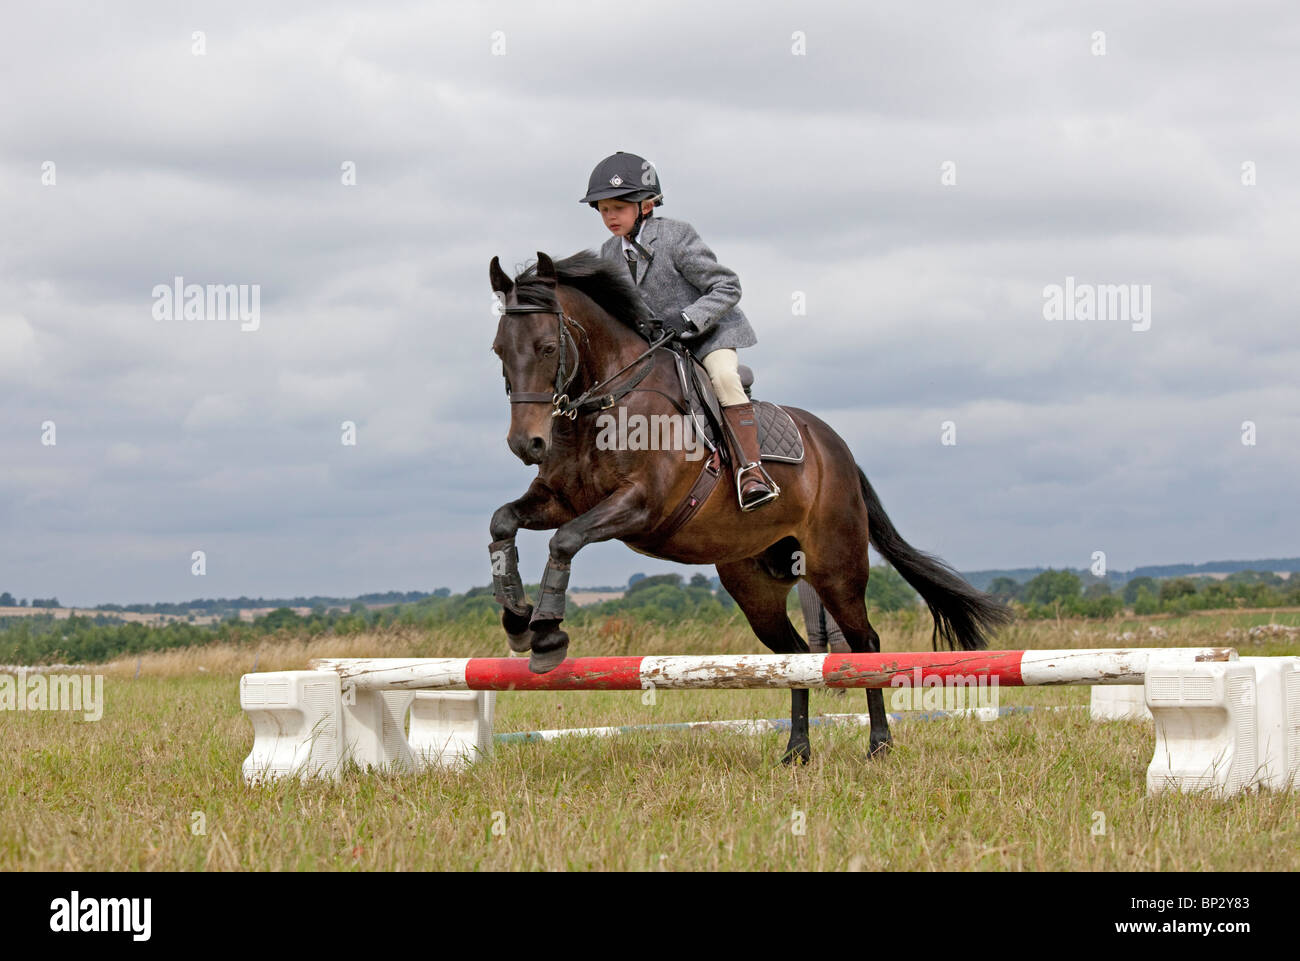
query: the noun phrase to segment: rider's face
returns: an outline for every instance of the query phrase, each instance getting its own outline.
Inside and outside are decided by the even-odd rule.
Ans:
[[[637,216],[637,203],[614,199],[605,199],[597,202],[597,208],[607,228],[616,236],[627,236],[635,224]],[[648,214],[653,208],[653,201],[641,201],[642,212]]]

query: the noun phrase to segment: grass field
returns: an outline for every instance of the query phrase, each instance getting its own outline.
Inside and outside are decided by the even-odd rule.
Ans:
[[[1145,775],[1154,733],[1143,723],[1089,724],[1086,710],[1030,713],[987,722],[956,720],[896,723],[894,751],[884,759],[868,760],[864,728],[815,727],[812,764],[792,769],[777,763],[787,736],[682,731],[498,746],[494,758],[461,774],[375,775],[352,771],[338,783],[293,781],[249,789],[239,777],[253,734],[238,705],[237,677],[248,670],[301,669],[312,656],[460,656],[504,654],[504,638],[484,628],[450,637],[398,633],[248,648],[214,647],[126,659],[106,666],[104,717],[95,724],[55,711],[7,713],[2,719],[4,776],[0,793],[0,870],[1057,870],[1296,870],[1300,865],[1300,805],[1295,794],[1259,794],[1222,802],[1187,796],[1145,798]],[[777,691],[659,691],[653,706],[626,692],[500,694],[497,731],[788,715],[789,694]],[[1017,623],[998,637],[998,648],[1234,645],[1244,654],[1300,654],[1300,634],[1279,627],[1249,635],[1256,624],[1300,625],[1300,610],[1095,622]],[[758,644],[739,621],[711,631],[698,626],[672,631],[621,622],[575,636],[571,654],[754,652]],[[874,619],[887,650],[928,650],[929,619],[900,615]],[[1001,689],[1002,704],[1086,705],[1087,688]],[[865,694],[812,692],[813,714],[865,711]]]

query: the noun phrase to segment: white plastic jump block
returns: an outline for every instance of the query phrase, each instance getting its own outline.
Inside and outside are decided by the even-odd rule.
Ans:
[[[1152,666],[1147,672],[1145,688],[1147,706],[1155,719],[1156,749],[1146,777],[1148,796],[1168,791],[1207,792],[1216,797],[1230,797],[1259,784],[1260,776],[1258,698],[1255,666],[1240,661],[1172,666]]]
[[[342,689],[338,672],[297,671],[245,675],[241,680],[241,704],[254,728],[255,743],[243,766],[245,781],[252,783],[293,775],[337,777],[347,760],[363,768],[414,772],[430,767],[460,768],[492,753],[496,692],[425,692]],[[411,720],[409,737],[405,730],[408,712]]]
[[[1152,715],[1145,704],[1145,687],[1132,685],[1120,686],[1108,686],[1095,685],[1091,687],[1090,708],[1090,720],[1100,722],[1138,720],[1152,720]]]
[[[414,696],[412,692],[372,691],[357,692],[354,688],[345,688],[341,691],[344,756],[363,768],[373,768],[381,770],[414,771],[415,763],[407,744],[404,729],[406,712]]]
[[[491,755],[494,742],[494,717],[497,691],[466,691],[462,692],[416,692],[411,706],[408,740],[409,748],[419,765],[460,768]]]
[[[1300,657],[1275,656],[1241,658],[1239,662],[1255,668],[1258,698],[1260,780],[1264,786],[1276,791],[1300,789]]]
[[[361,767],[412,772],[430,767],[461,768],[490,754],[493,746],[493,729],[496,692],[425,692],[365,690],[349,686],[342,690],[342,720],[346,754]],[[408,712],[410,720],[409,735],[404,729]]]
[[[240,702],[254,728],[254,745],[242,768],[245,781],[252,783],[295,775],[304,778],[315,776],[337,777],[342,762],[340,678],[333,672],[291,671],[244,675],[240,682]]]

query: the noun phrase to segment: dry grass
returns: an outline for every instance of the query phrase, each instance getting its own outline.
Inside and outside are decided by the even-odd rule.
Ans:
[[[464,656],[502,653],[502,638],[486,628],[444,638],[412,631],[239,648],[217,646],[147,656],[121,659],[105,668],[107,706],[98,724],[57,713],[21,713],[4,717],[4,790],[0,794],[0,870],[597,869],[894,870],[1295,870],[1300,862],[1300,808],[1295,794],[1261,794],[1220,802],[1194,797],[1145,798],[1144,781],[1153,735],[1142,723],[1091,725],[1082,711],[1040,712],[995,721],[904,722],[894,725],[895,750],[881,761],[865,757],[865,730],[816,727],[813,764],[793,770],[777,763],[785,736],[670,732],[499,746],[493,759],[462,774],[377,775],[352,772],[337,783],[286,782],[252,790],[241,783],[238,768],[251,743],[251,730],[239,709],[235,679],[257,660],[259,670],[300,668],[316,656]],[[790,698],[781,691],[659,692],[654,706],[621,692],[504,694],[499,698],[498,731],[786,715]],[[1165,635],[1142,638],[1150,646],[1224,644],[1224,633],[1271,619],[1295,625],[1300,612],[1121,623],[1020,623],[998,638],[1002,648],[1118,646],[1113,635],[1157,625]],[[573,654],[743,652],[758,649],[749,632],[734,623],[721,629],[662,630],[627,624],[575,635]],[[929,649],[929,623],[897,616],[876,623],[889,650]],[[1003,703],[1086,703],[1086,688],[1002,690]],[[813,693],[813,713],[864,710],[865,695]],[[1241,651],[1256,654],[1300,653],[1296,641],[1281,632]]]

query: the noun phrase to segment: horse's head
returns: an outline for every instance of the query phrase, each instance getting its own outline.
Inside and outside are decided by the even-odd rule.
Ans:
[[[511,422],[507,440],[511,451],[526,464],[537,464],[544,460],[551,446],[554,399],[565,392],[573,380],[579,360],[577,348],[569,332],[556,293],[557,280],[554,264],[546,254],[539,252],[536,268],[536,283],[529,285],[524,304],[512,297],[516,285],[501,268],[497,256],[490,263],[490,283],[504,306],[492,348],[501,360],[507,389],[511,400]]]

